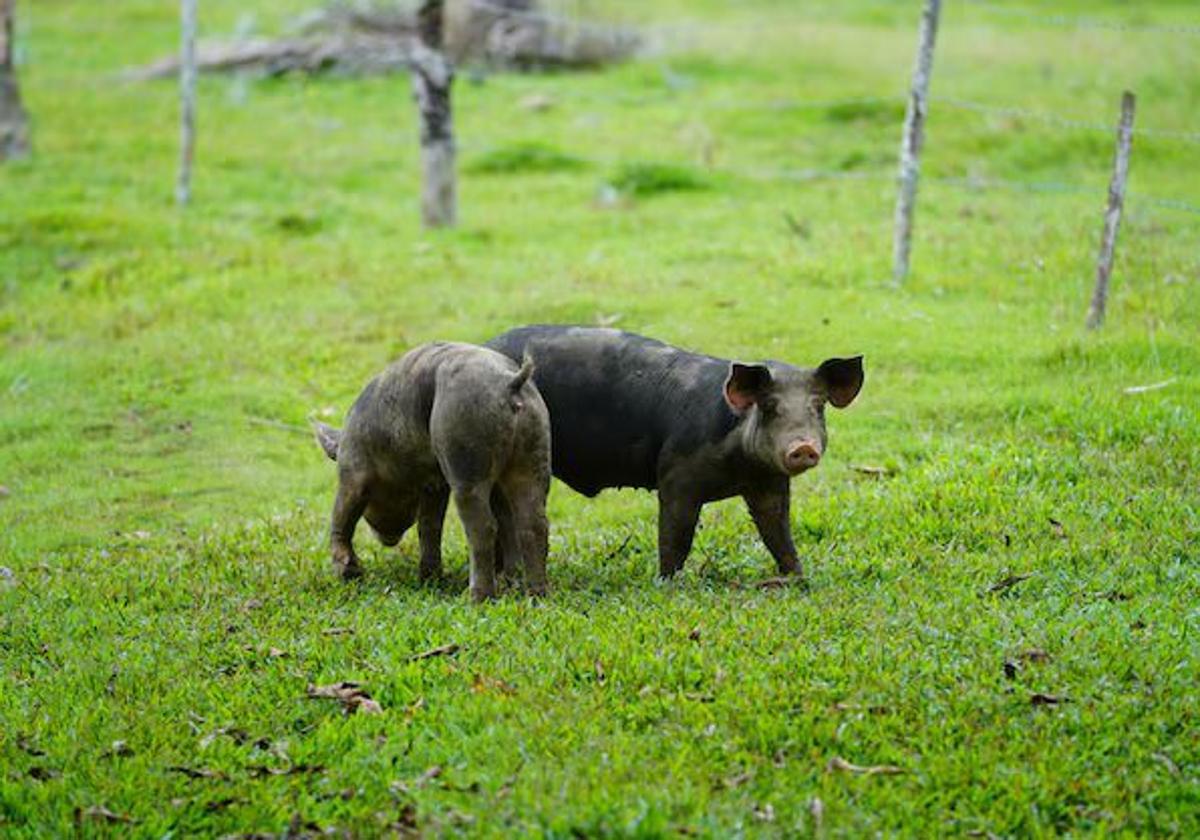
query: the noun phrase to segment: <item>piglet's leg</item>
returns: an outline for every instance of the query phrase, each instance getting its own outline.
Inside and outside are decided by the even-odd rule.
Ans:
[[[548,552],[548,524],[545,512],[547,492],[546,481],[529,476],[516,476],[506,482],[505,489],[513,514],[516,533],[520,548],[519,555],[523,560],[526,586],[529,594],[536,596],[544,595],[548,587],[546,568],[546,560]]]
[[[776,561],[780,574],[803,574],[792,538],[790,523],[790,486],[785,482],[779,487],[745,495],[744,499],[762,540]]]
[[[498,525],[498,534],[496,546],[496,570],[498,576],[511,577],[517,575],[521,554],[521,548],[518,541],[517,528],[513,511],[503,491],[497,486],[491,493],[491,506]]]
[[[472,599],[478,603],[495,596],[495,546],[498,527],[490,505],[490,487],[477,484],[457,487],[454,490],[455,504],[464,528],[470,548],[470,588]]]
[[[418,515],[418,531],[420,547],[419,578],[423,581],[430,581],[440,578],[442,574],[442,559],[441,544],[445,514],[449,498],[449,491],[446,487],[433,490],[428,490],[422,494],[419,504]]]
[[[689,498],[660,490],[659,501],[658,545],[659,549],[660,577],[669,578],[682,569],[691,547],[701,508],[701,504]]]
[[[366,494],[361,484],[343,479],[340,483],[335,500],[331,521],[330,543],[334,571],[345,581],[363,576],[363,570],[353,549],[352,540],[356,526],[367,505]]]

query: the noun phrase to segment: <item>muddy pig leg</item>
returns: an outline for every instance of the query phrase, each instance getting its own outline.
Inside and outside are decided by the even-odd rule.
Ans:
[[[512,509],[504,492],[498,487],[494,487],[490,499],[493,513],[497,521],[498,531],[495,558],[497,577],[513,578],[519,573],[521,562],[521,550],[518,539],[517,528]]]
[[[362,483],[344,477],[340,480],[331,519],[330,539],[332,560],[335,572],[345,581],[363,576],[363,570],[353,549],[352,540],[357,523],[367,505],[366,493]]]
[[[548,587],[546,568],[546,560],[548,552],[548,524],[545,511],[547,491],[545,480],[534,478],[524,474],[505,479],[504,490],[512,510],[516,535],[520,547],[518,556],[522,557],[527,591],[534,596],[543,596]]]
[[[439,579],[442,575],[442,558],[441,545],[444,521],[449,495],[449,488],[439,488],[435,490],[426,490],[421,496],[418,512],[418,532],[420,547],[419,579],[424,582]]]
[[[490,485],[485,483],[456,486],[453,491],[457,510],[464,527],[470,548],[470,591],[473,600],[478,603],[495,597],[495,549],[498,527],[490,505]]]

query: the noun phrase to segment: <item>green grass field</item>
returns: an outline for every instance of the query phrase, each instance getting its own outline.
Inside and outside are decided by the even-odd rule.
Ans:
[[[182,213],[172,203],[177,132],[175,84],[121,82],[119,71],[172,50],[178,34],[173,3],[19,2],[24,98],[35,120],[35,157],[0,167],[0,799],[0,834],[15,837],[344,833],[565,837],[1198,835],[1200,816],[1200,217],[1150,200],[1200,201],[1200,143],[1164,135],[1138,135],[1107,323],[1098,333],[1083,330],[1111,157],[1112,134],[935,104],[930,116],[912,278],[902,290],[889,287],[894,160],[915,39],[916,2],[582,4],[621,21],[705,23],[666,31],[664,50],[605,72],[460,79],[461,227],[431,234],[418,227],[415,120],[406,79],[202,79],[194,206]],[[367,578],[345,586],[329,572],[326,527],[335,474],[303,427],[312,413],[338,421],[367,378],[410,347],[435,337],[478,342],[526,322],[606,323],[718,355],[813,364],[830,355],[866,354],[867,383],[857,403],[830,416],[830,455],[794,485],[793,523],[810,588],[760,588],[775,570],[738,501],[709,506],[685,573],[667,585],[656,580],[654,496],[625,490],[587,500],[556,484],[551,496],[550,597],[536,604],[513,592],[482,608],[467,602],[464,537],[451,515],[444,585],[417,586],[415,536],[389,551],[358,535]],[[1145,26],[1200,24],[1192,2],[1074,2],[1052,12],[1136,24],[1132,31],[1036,24],[1012,10],[1051,15],[1044,4],[947,4],[932,93],[1110,125],[1124,87],[1139,93],[1139,128],[1200,132],[1200,37]],[[306,685],[359,681],[385,712],[344,716],[337,702],[306,698]],[[202,0],[205,35],[231,34],[248,3]],[[256,24],[270,34],[309,2],[260,0]],[[984,180],[1093,186],[1091,190],[979,189]],[[899,767],[900,774],[848,772],[840,764]],[[456,654],[413,660],[414,654],[453,643]],[[839,171],[846,177],[784,177],[805,170]],[[999,593],[988,589],[1009,576],[1029,576]]]

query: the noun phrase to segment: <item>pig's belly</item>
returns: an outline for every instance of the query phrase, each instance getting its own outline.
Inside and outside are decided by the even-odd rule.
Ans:
[[[609,437],[564,433],[552,430],[552,473],[574,490],[590,498],[606,488],[625,487],[652,489],[657,488],[657,449],[651,441],[643,438],[614,439]]]

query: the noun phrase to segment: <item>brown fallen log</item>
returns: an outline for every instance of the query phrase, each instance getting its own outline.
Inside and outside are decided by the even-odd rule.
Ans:
[[[410,51],[408,38],[366,35],[317,36],[273,40],[258,38],[226,43],[205,43],[197,47],[197,67],[202,72],[250,72],[266,76],[275,76],[296,72],[308,74],[337,73],[352,75],[372,75],[407,71]],[[179,71],[179,57],[174,55],[126,72],[126,78],[136,81],[176,77]]]

